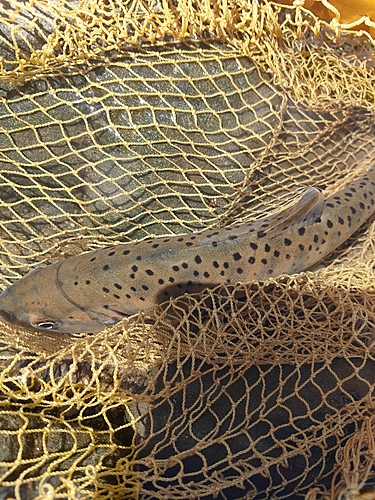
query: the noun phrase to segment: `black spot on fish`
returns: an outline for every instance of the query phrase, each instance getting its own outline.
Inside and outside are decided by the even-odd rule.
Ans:
[[[103,292],[108,293],[109,293],[109,289],[105,287],[102,288]]]
[[[330,203],[326,203],[326,206],[330,208],[334,208],[334,204]]]
[[[224,268],[227,269],[229,268],[229,263],[228,262],[224,262],[223,265]]]
[[[156,248],[155,249],[159,247],[159,244],[156,243],[152,245],[152,248]]]
[[[169,277],[169,280],[167,280],[171,283],[175,283],[173,282],[175,281],[173,277]]]
[[[166,239],[164,239],[163,242],[166,243],[170,241],[170,239],[168,238]]]
[[[115,255],[116,252],[114,251],[110,251],[112,252],[108,253],[108,256],[112,256]]]
[[[158,284],[163,285],[164,284],[164,280],[160,278],[159,280],[158,278]]]
[[[253,250],[257,250],[258,249],[258,245],[255,243],[252,242],[251,241],[250,246]]]
[[[146,291],[150,289],[149,288],[147,285],[142,285],[142,289]]]
[[[274,251],[274,255],[277,259],[280,255],[280,252],[277,250]]]
[[[182,238],[178,238],[177,241],[177,242],[181,242],[185,239],[181,237]]]
[[[136,258],[136,260],[140,261],[142,258],[139,254]]]
[[[183,269],[187,269],[188,268],[188,264],[185,262],[181,264],[181,266]]]
[[[114,283],[114,285],[117,289],[121,290],[122,288],[122,286],[120,284],[116,283]]]
[[[103,266],[103,270],[106,271],[109,269],[109,265],[107,264]]]
[[[123,253],[123,255],[128,255],[130,252],[130,250],[124,250]]]
[[[204,272],[203,275],[205,278],[209,278],[209,276],[210,276],[208,272]]]
[[[261,259],[262,264],[266,265],[267,263],[267,259],[263,259],[265,258]]]
[[[216,241],[214,241],[211,243],[212,247],[215,247],[216,248],[218,244],[218,242]]]
[[[144,272],[146,272],[146,274],[150,276],[154,275],[154,272],[150,269],[148,269]]]
[[[135,265],[133,265],[131,269],[132,269],[133,272],[137,272],[138,271],[138,267]]]
[[[292,241],[290,239],[286,238],[284,239],[284,243],[286,246],[290,246],[292,243]]]
[[[240,260],[242,258],[241,254],[239,254],[238,252],[233,254],[233,259],[236,261]]]
[[[255,262],[255,258],[251,256],[248,260],[248,261],[250,264],[254,264]]]
[[[202,261],[201,257],[198,255],[194,257],[196,258],[194,259],[197,264],[200,264]]]
[[[361,201],[359,205],[362,210],[366,209],[365,208],[365,206]]]
[[[338,217],[338,223],[341,225],[345,224],[344,223],[344,221],[342,217]]]
[[[86,284],[88,285],[92,282],[90,280],[86,280]]]
[[[199,273],[196,269],[193,273],[194,276],[198,276],[199,274]]]
[[[300,236],[303,236],[304,235],[306,231],[305,227],[302,227],[298,229],[298,232]]]
[[[265,244],[264,251],[267,253],[269,253],[271,249],[271,247],[267,244]]]
[[[164,296],[168,297],[169,296],[169,292],[168,291],[164,291],[163,294]]]
[[[128,299],[131,299],[131,295],[127,294],[124,296]]]
[[[238,236],[236,235],[232,235],[227,238],[230,240],[234,240],[238,238]]]
[[[350,209],[351,213],[354,215],[356,213],[356,209],[355,208],[351,206]]]
[[[219,265],[217,261],[213,261],[213,265],[215,268],[219,268]]]
[[[189,281],[185,284],[189,287],[193,285],[193,282],[189,280]]]
[[[262,238],[266,236],[266,232],[264,231],[259,231],[257,235],[259,237],[257,238]]]
[[[243,269],[241,268],[237,268],[237,273],[239,274],[243,274]]]
[[[133,273],[128,276],[132,279],[135,279],[135,274]]]
[[[332,228],[333,226],[333,224],[331,220],[327,220],[327,226],[328,228]]]
[[[187,242],[184,244],[188,247],[194,246],[193,245],[193,243],[191,242]]]
[[[139,297],[140,302],[141,301],[145,301],[145,298],[143,297]]]
[[[76,287],[78,285],[78,281],[75,281],[74,284]]]
[[[303,244],[299,244],[299,248],[302,252],[303,251],[305,247],[304,246]]]
[[[113,297],[117,299],[120,299],[120,296],[116,294],[114,294]]]
[[[172,266],[172,268],[175,272],[179,271],[179,267],[177,265],[173,265],[175,266]]]
[[[316,233],[313,238],[313,242],[316,243],[319,241],[319,237]]]
[[[90,262],[92,262],[96,260],[96,257],[92,257],[90,260]]]

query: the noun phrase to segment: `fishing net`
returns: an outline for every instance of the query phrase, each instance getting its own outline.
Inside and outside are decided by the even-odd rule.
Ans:
[[[272,214],[313,184],[330,195],[367,170],[375,161],[374,14],[371,1],[350,4],[302,1],[289,6],[265,1],[112,0],[50,1],[2,1],[0,9],[0,215],[1,284],[3,289],[35,267],[111,244],[224,226]],[[371,220],[315,269],[295,276],[223,286],[169,301],[95,335],[39,333],[1,322],[0,345],[0,499],[237,499],[374,499],[375,421],[374,415],[375,355],[374,227]]]

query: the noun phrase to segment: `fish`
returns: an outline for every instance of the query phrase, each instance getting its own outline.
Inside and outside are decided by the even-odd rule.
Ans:
[[[200,291],[221,284],[231,284],[265,280],[282,275],[292,275],[305,271],[328,255],[351,236],[375,212],[375,166],[344,188],[327,197],[316,187],[309,187],[298,200],[271,215],[253,221],[216,229],[209,229],[190,234],[151,238],[140,241],[115,245],[67,258],[50,265],[35,268],[0,294],[0,314],[6,321],[38,330],[66,333],[95,333],[141,311],[146,311],[171,298]]]

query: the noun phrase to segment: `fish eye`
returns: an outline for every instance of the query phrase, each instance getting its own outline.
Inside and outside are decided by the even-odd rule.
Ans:
[[[47,329],[45,330],[57,328],[61,326],[61,323],[57,321],[51,320],[42,320],[31,324],[33,327],[43,329]]]

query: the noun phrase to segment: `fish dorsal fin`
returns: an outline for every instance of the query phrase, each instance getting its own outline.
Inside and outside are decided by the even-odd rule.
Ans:
[[[310,187],[295,204],[284,209],[266,220],[259,226],[258,231],[264,236],[274,237],[280,234],[291,226],[300,227],[320,222],[324,204],[324,194],[316,188]]]

